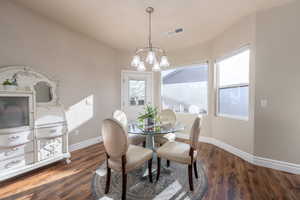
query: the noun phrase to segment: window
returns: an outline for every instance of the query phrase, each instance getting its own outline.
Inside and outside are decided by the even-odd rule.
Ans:
[[[246,48],[241,50],[237,53],[232,56],[226,58],[216,62],[217,72],[217,93],[218,97],[217,110],[217,115],[222,116],[235,118],[247,120],[249,111],[249,76],[250,54],[250,49]]]
[[[207,113],[208,85],[208,64],[203,64],[199,65],[188,66],[169,70],[162,71],[161,75],[162,79],[162,84],[161,88],[162,94],[161,93],[162,105],[162,109],[171,109],[176,112],[196,114],[197,113]]]
[[[146,81],[144,80],[129,80],[129,101],[131,106],[135,106],[138,105],[140,106],[145,104],[145,100],[146,86]]]

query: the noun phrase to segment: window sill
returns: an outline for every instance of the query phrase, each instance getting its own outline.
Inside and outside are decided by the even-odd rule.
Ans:
[[[249,118],[248,117],[244,117],[232,115],[221,114],[217,114],[216,117],[225,118],[227,118],[237,120],[245,121],[249,121]]]
[[[206,116],[209,114],[207,113],[194,113],[180,112],[175,112],[176,114],[183,115],[199,115]]]

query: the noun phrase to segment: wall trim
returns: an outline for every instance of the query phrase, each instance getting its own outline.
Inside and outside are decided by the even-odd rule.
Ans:
[[[212,144],[222,149],[239,157],[248,162],[253,163],[253,155],[244,151],[241,150],[228,144],[214,138],[208,137],[200,137],[199,140],[201,142]]]
[[[252,164],[263,167],[269,168],[286,172],[300,175],[300,164],[296,164],[267,158],[256,156],[247,152],[241,150],[224,142],[221,141],[214,138],[201,136],[199,139],[200,142],[211,144],[239,157],[244,160]],[[102,142],[102,138],[101,136],[99,137],[91,138],[87,140],[85,140],[81,142],[70,145],[69,148],[70,152],[91,146],[92,145]],[[184,136],[188,134],[175,134],[178,135],[176,136],[181,138],[188,139],[188,135],[187,137]]]
[[[233,154],[250,163],[259,166],[269,168],[286,172],[300,175],[300,164],[296,164],[272,159],[256,156],[247,152],[241,150],[228,144],[214,138],[208,137],[200,137],[198,141],[214,145],[228,152]]]
[[[282,161],[274,160],[267,158],[256,156],[254,156],[254,164],[260,166],[270,168],[277,170],[283,171],[291,173],[300,175],[300,165],[298,164],[291,163]]]
[[[69,146],[69,150],[70,152],[75,151],[80,149],[85,148],[98,143],[102,142],[102,138],[101,136],[99,137],[91,138],[80,142],[78,143],[73,144]]]

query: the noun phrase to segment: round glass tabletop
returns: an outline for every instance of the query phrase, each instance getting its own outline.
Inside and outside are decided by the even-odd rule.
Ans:
[[[165,134],[172,133],[185,130],[184,129],[184,127],[181,123],[177,123],[173,125],[169,124],[156,124],[149,126],[147,126],[143,124],[139,124],[135,122],[132,123],[129,123],[128,128],[128,133],[135,134],[148,135],[152,135]]]

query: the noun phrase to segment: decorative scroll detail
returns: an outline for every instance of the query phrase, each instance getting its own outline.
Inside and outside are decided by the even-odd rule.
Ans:
[[[57,88],[58,82],[53,80],[52,80],[45,75],[41,73],[34,71],[31,67],[25,66],[8,66],[6,67],[0,67],[0,83],[4,82],[7,79],[14,77],[16,78],[18,86],[18,90],[29,91],[33,91],[35,94],[35,90],[34,87],[37,83],[42,82],[46,82],[49,86],[51,89],[51,93],[52,99],[50,102],[44,103],[37,103],[39,107],[40,106],[52,106],[59,105],[58,100],[57,92]],[[2,83],[1,86],[2,88]]]

